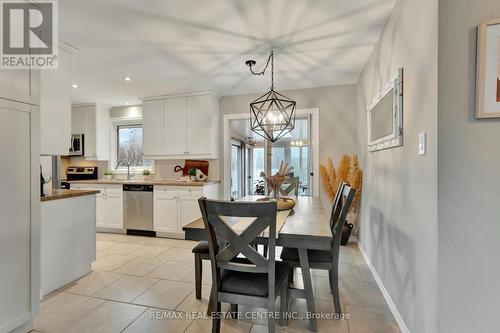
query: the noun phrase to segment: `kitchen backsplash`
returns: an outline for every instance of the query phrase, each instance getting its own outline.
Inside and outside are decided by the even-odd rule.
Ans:
[[[68,166],[97,166],[99,178],[103,177],[105,170],[109,168],[109,161],[98,161],[86,160],[80,157],[61,157],[61,178],[66,178],[65,172]],[[184,160],[155,160],[155,166],[154,177],[160,179],[176,179],[181,176],[181,172],[173,172],[176,165],[184,166]],[[220,180],[219,173],[219,165],[218,160],[209,160],[209,172],[208,179],[213,180]],[[135,177],[140,178],[140,174]]]
[[[175,179],[181,176],[181,172],[173,172],[176,165],[184,166],[184,160],[156,160],[155,163],[155,174],[157,178],[166,179]],[[213,180],[220,180],[219,175],[219,167],[218,160],[209,160],[209,172],[208,179]]]

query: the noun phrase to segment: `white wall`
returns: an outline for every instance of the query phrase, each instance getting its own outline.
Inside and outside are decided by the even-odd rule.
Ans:
[[[320,112],[320,125],[319,156],[320,162],[325,163],[328,157],[332,157],[334,163],[338,163],[342,154],[352,154],[358,152],[358,146],[356,134],[355,99],[355,85],[344,85],[340,86],[332,86],[307,89],[284,91],[278,91],[297,102],[297,109],[319,108]],[[249,104],[264,93],[259,94],[230,96],[221,97],[220,102],[220,106],[221,114],[249,113]],[[320,195],[324,205],[328,202],[320,180]],[[220,175],[223,175],[223,164],[221,155],[220,171]],[[221,142],[220,151],[223,152],[222,142],[223,138],[221,132]],[[224,116],[220,116],[221,120],[220,128],[223,128],[222,122]]]
[[[382,35],[361,75],[357,88],[357,124],[361,166],[364,170],[364,178],[360,222],[360,242],[377,272],[408,329],[413,333],[435,333],[437,328],[437,196],[437,79],[438,0],[398,0]],[[404,146],[374,153],[367,152],[366,115],[366,106],[386,82],[397,73],[398,67],[404,67]],[[428,144],[427,156],[417,155],[418,132],[427,132]]]
[[[477,27],[483,19],[500,18],[500,0],[439,0],[439,111],[438,168],[439,190],[439,331],[444,333],[479,332],[500,332],[500,290],[499,286],[500,268],[499,260],[500,248],[500,119],[478,120],[474,118],[475,89],[476,35]]]

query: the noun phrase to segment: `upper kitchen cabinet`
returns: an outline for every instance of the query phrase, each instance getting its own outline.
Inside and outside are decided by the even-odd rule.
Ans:
[[[218,159],[219,127],[219,113],[218,96],[211,93],[200,93],[198,94],[152,97],[143,99],[143,150],[146,159],[184,159],[188,158],[207,159]]]
[[[80,104],[72,106],[71,119],[71,134],[84,134],[83,142],[84,158],[90,160],[109,160],[110,156],[110,131],[111,127],[110,116],[110,108],[99,104]]]
[[[165,143],[164,120],[165,115],[164,108],[164,100],[143,101],[143,151],[144,155],[152,156],[155,155],[162,155],[165,150]]]
[[[71,57],[70,53],[60,48],[58,54],[58,68],[42,70],[40,76],[40,90],[41,144],[40,155],[67,155],[69,151],[71,132],[71,100],[70,91],[71,87],[70,65]]]
[[[39,105],[40,91],[39,87],[40,83],[40,70],[20,69],[0,69],[0,98],[14,101],[28,104]]]

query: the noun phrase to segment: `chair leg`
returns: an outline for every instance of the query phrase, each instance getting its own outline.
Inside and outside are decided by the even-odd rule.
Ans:
[[[210,301],[214,303],[212,307],[214,311],[214,313],[212,317],[212,333],[220,333],[221,321],[221,303],[217,301],[219,300],[217,299],[217,295],[215,292],[213,299]]]
[[[342,310],[341,309],[339,291],[338,271],[335,269],[333,269],[329,271],[330,282],[330,286],[332,290],[335,311],[337,314],[341,314]]]
[[[238,304],[231,304],[230,307],[231,318],[236,319],[238,319]]]
[[[330,270],[328,271],[329,277],[329,282],[330,290],[333,296],[334,293],[334,289],[332,275],[332,270]]]
[[[308,254],[307,249],[299,248],[299,259],[302,272],[302,276],[304,285],[304,289],[307,306],[308,311],[313,314],[316,314],[312,285]],[[318,331],[318,326],[316,317],[310,317],[310,329],[313,333]]]
[[[268,332],[271,333],[275,333],[275,317],[274,319],[275,311],[275,301],[272,301],[272,303],[269,303],[268,308],[269,317],[268,318]]]
[[[202,260],[200,254],[196,253],[195,254],[194,256],[195,260],[195,291],[196,299],[201,299],[202,278]]]
[[[212,314],[213,307],[213,303],[212,299],[214,294],[213,292],[213,288],[212,288],[210,293],[207,309],[207,315],[209,318]]]
[[[268,247],[267,245],[263,245],[263,255],[266,259],[267,257],[268,251]]]
[[[288,287],[289,279],[288,277],[283,280],[283,282],[281,287],[280,296],[280,302],[281,320],[280,322],[281,326],[287,326],[288,324]]]

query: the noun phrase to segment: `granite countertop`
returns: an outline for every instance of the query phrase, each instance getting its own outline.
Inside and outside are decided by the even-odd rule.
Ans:
[[[69,181],[69,183],[76,184],[116,184],[120,185],[125,184],[137,184],[152,185],[175,186],[201,186],[220,183],[221,182],[216,180],[200,181],[180,181],[173,179],[156,179],[146,180],[142,179],[122,180],[116,179],[110,180],[101,178],[96,180],[87,180]]]
[[[100,192],[99,190],[80,190],[58,189],[54,189],[47,192],[45,196],[40,198],[41,203],[42,202],[56,200],[81,196],[92,195],[96,194]]]

